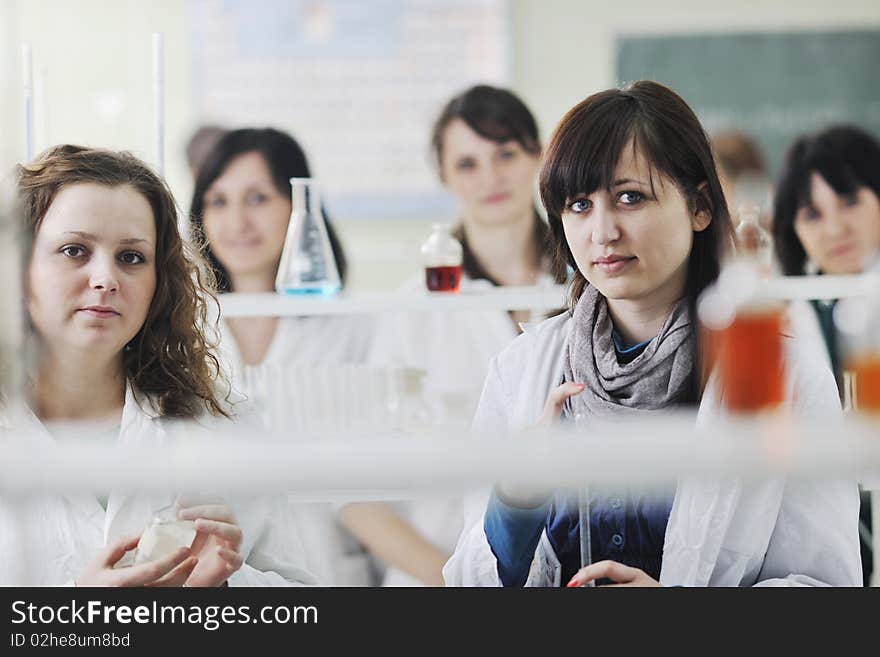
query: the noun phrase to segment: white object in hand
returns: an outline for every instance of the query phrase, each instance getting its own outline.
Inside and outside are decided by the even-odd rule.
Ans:
[[[135,564],[158,559],[169,554],[182,547],[190,547],[196,535],[195,525],[193,521],[167,521],[157,517],[150,524],[143,533],[138,543],[135,558]]]

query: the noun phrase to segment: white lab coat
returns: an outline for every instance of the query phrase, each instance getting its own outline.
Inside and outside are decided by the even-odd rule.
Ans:
[[[507,312],[495,310],[451,311],[412,311],[404,309],[400,312],[390,313],[377,317],[375,338],[371,346],[368,359],[369,363],[381,366],[414,368],[425,371],[424,394],[434,418],[470,421],[476,408],[490,360],[513,340],[519,332]],[[493,287],[488,281],[471,279],[463,275],[460,286],[460,294],[464,295]],[[424,275],[410,280],[400,288],[403,293],[424,294]]]
[[[369,357],[370,363],[378,366],[415,368],[426,372],[423,394],[434,427],[445,425],[453,432],[467,430],[477,404],[491,359],[511,342],[519,332],[506,311],[485,310],[452,312],[434,311],[393,313],[378,318],[376,336]],[[463,526],[463,502],[461,498],[432,497],[392,504],[397,513],[409,523],[430,543],[445,554],[452,554]],[[383,582],[383,586],[421,586],[420,581],[392,566],[387,568]],[[463,275],[459,293],[464,294],[492,287],[488,281],[471,279]],[[401,290],[420,294],[424,289],[424,274],[407,281]],[[550,277],[544,276],[540,284],[552,284]]]
[[[831,368],[831,362],[824,336],[815,310],[809,302],[797,300],[790,303],[787,309],[788,330],[796,339],[797,349],[809,357],[819,358]],[[880,491],[880,472],[875,471],[865,471],[859,478],[860,485],[866,490]],[[847,399],[846,413],[855,412]]]
[[[811,304],[806,301],[796,300],[789,303],[786,314],[788,325],[787,329],[796,339],[797,349],[820,359],[830,367],[831,363],[824,337],[815,311]]]
[[[230,376],[234,389],[247,397],[265,426],[276,429],[286,427],[285,417],[299,407],[303,413],[316,412],[293,402],[298,390],[290,388],[292,382],[308,385],[295,375],[315,367],[332,368],[339,365],[364,363],[372,335],[372,319],[368,316],[345,316],[282,317],[263,361],[257,365],[244,365],[237,344],[225,323],[221,323],[220,355],[224,367]],[[369,586],[373,579],[369,556],[336,520],[336,505],[329,503],[295,503],[292,509],[305,550],[307,563],[322,585],[343,586]]]
[[[7,493],[0,495],[0,584],[21,586],[70,585],[105,545],[119,537],[143,531],[152,519],[153,512],[174,502],[175,493],[147,494],[110,490],[106,512],[94,494],[84,493],[14,496]],[[286,586],[318,583],[306,567],[303,548],[285,507],[268,498],[255,498],[247,502],[228,501],[244,534],[240,551],[246,563],[228,579],[229,586]],[[118,439],[118,445],[166,445],[186,438],[186,424],[161,418],[145,399],[138,400],[129,386],[126,393]],[[29,432],[51,449],[56,440],[27,408],[9,410],[3,435],[4,440],[19,440],[21,435],[19,428]],[[229,420],[208,417],[195,421],[202,425],[223,427]]]
[[[855,481],[827,480],[802,481],[777,478],[747,484],[737,480],[682,480],[678,484],[666,532],[660,581],[666,585],[705,586],[790,585],[862,585],[858,537],[859,496]],[[493,360],[474,423],[475,431],[516,431],[537,423],[549,391],[561,381],[571,316],[565,312],[530,329]],[[488,496],[487,492],[469,501],[467,526],[443,572],[446,583],[453,586],[500,586],[497,564],[484,531],[484,513]],[[788,394],[796,414],[827,417],[841,414],[833,378],[827,364],[793,348],[787,343]],[[561,568],[545,533],[541,538],[525,585],[530,586],[560,586]],[[717,384],[711,380],[698,411],[697,425],[710,423],[721,415]]]

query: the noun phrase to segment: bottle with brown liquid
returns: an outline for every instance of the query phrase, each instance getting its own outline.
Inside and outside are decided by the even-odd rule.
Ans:
[[[421,247],[421,252],[424,265],[426,286],[429,291],[436,292],[450,292],[455,293],[459,291],[463,254],[461,244],[451,235],[451,225],[447,223],[433,223],[431,234]]]

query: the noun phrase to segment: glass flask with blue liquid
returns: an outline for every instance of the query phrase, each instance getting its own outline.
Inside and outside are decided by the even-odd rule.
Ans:
[[[341,289],[341,281],[332,248],[322,207],[317,181],[312,178],[291,178],[292,210],[275,284],[277,292],[283,294],[313,294],[334,295]]]

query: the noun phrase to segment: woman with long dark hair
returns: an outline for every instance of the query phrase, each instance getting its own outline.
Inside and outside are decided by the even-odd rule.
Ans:
[[[290,178],[306,178],[312,175],[304,151],[293,137],[274,128],[250,129],[230,130],[217,142],[200,167],[192,199],[190,217],[192,237],[201,246],[216,277],[220,292],[273,292],[292,209]],[[369,322],[342,316],[224,318],[221,323],[221,354],[236,388],[247,395],[270,423],[283,421],[299,391],[290,388],[291,373],[300,368],[364,363],[371,335]],[[325,584],[365,585],[370,582],[367,557],[336,522],[334,512],[328,505],[304,504],[295,507],[311,567]],[[329,219],[327,230],[339,274],[344,286],[347,271],[344,250]]]
[[[707,137],[692,110],[673,91],[657,83],[644,81],[590,95],[565,115],[550,142],[540,176],[540,190],[553,234],[557,264],[574,268],[569,310],[527,331],[493,360],[473,427],[480,432],[511,432],[542,422],[581,418],[586,440],[591,420],[622,420],[681,407],[698,407],[701,422],[722,412],[717,380],[703,376],[707,355],[695,322],[698,296],[718,277],[721,253],[730,242],[730,219]],[[860,580],[857,526],[858,500],[855,482],[802,482],[773,478],[758,483],[681,481],[669,495],[643,495],[624,486],[593,492],[589,517],[592,564],[581,569],[579,508],[565,492],[526,491],[510,484],[498,483],[468,523],[444,572],[447,585],[518,586],[579,586],[598,581],[627,585],[743,585],[780,583],[856,585]],[[788,402],[796,413],[839,413],[830,373],[788,351]]]

